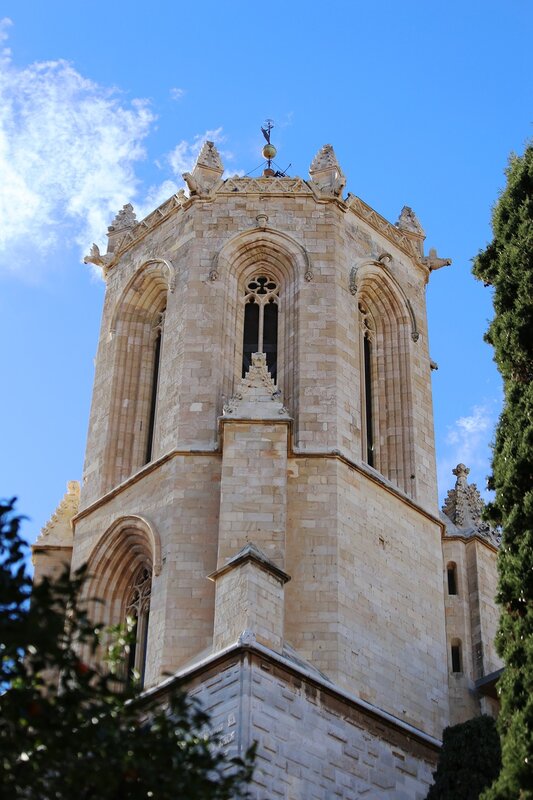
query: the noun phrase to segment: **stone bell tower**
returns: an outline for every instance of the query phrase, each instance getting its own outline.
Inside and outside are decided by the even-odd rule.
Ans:
[[[179,191],[140,222],[126,205],[110,227],[108,253],[94,246],[86,260],[101,266],[107,284],[79,509],[73,519],[72,566],[87,562],[92,576],[88,596],[102,598],[107,622],[120,622],[130,613],[137,621],[137,643],[131,659],[149,690],[171,672],[201,696],[232,755],[257,739],[256,797],[356,797],[425,797],[449,708],[447,644],[444,620],[442,534],[437,499],[425,288],[432,271],[450,262],[423,251],[424,233],[414,213],[405,207],[394,226],[352,193],[342,197],[345,178],[330,144],[323,147],[312,161],[309,180],[277,175],[269,167],[261,178],[223,178],[223,166],[213,142],[205,142],[193,171],[184,175],[189,192]]]

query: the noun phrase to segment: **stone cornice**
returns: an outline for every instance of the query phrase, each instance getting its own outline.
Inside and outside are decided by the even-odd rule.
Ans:
[[[467,544],[473,541],[477,541],[491,551],[497,554],[499,552],[499,548],[482,535],[478,534],[473,534],[469,536],[453,535],[449,535],[444,533],[442,537],[442,542],[455,542],[459,541],[465,544]]]
[[[344,212],[350,211],[395,245],[414,261],[428,278],[430,270],[421,260],[411,240],[404,233],[355,195],[349,194],[345,200],[319,191],[312,183],[299,177],[253,178],[234,176],[218,183],[207,193],[187,196],[182,189],[160,205],[144,218],[123,232],[122,238],[117,238],[113,252],[106,255],[105,273],[115,267],[123,255],[144,239],[147,234],[181,210],[185,211],[197,202],[206,203],[214,202],[218,196],[253,195],[277,197],[306,196],[321,204],[334,204]]]
[[[361,463],[356,463],[338,451],[310,452],[301,451],[295,452],[292,446],[292,420],[280,418],[279,420],[256,420],[221,417],[221,440],[219,448],[208,450],[173,450],[156,460],[146,465],[137,472],[83,509],[72,519],[72,523],[74,531],[77,522],[87,516],[166,463],[177,457],[212,457],[221,458],[223,446],[223,431],[226,423],[241,425],[286,425],[289,429],[289,433],[287,445],[287,457],[291,459],[320,459],[337,460],[344,464],[351,470],[364,476],[437,526],[444,537],[445,523],[433,515],[371,468]]]
[[[382,234],[419,265],[429,277],[429,270],[420,261],[420,257],[409,238],[394,225],[387,220],[358,197],[349,193],[346,199],[347,208],[351,211],[359,218],[367,223],[379,233]]]

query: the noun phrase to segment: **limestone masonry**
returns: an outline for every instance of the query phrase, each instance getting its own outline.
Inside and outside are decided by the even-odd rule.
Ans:
[[[346,181],[330,144],[321,149],[310,166],[310,180],[269,174],[259,178],[223,178],[223,166],[213,142],[206,142],[183,189],[140,222],[129,204],[112,221],[105,255],[95,244],[86,260],[100,266],[107,282],[82,486],[73,483],[33,549],[36,577],[54,573],[61,561],[89,565],[88,596],[105,600],[93,612],[110,624],[134,616],[138,638],[130,660],[148,689],[163,698],[169,674],[183,678],[209,709],[229,755],[259,742],[253,797],[322,800],[333,798],[425,798],[445,726],[483,712],[496,713],[495,676],[502,665],[494,651],[497,536],[481,521],[482,501],[460,464],[442,514],[438,509],[425,291],[431,272],[450,263],[431,250],[424,255],[424,232],[414,212],[405,206],[394,226],[354,195],[341,195]]]

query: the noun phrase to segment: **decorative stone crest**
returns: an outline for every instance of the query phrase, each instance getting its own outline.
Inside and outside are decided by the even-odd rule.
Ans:
[[[245,377],[241,379],[239,386],[234,396],[224,405],[223,412],[224,417],[230,416],[241,419],[270,419],[289,418],[288,412],[281,401],[281,393],[275,384],[267,369],[265,353],[253,353],[252,358],[252,363]]]
[[[224,171],[224,167],[221,160],[220,155],[213,141],[206,141],[203,145],[191,174],[185,171],[183,177],[189,189],[191,195],[207,195],[220,181]]]
[[[499,546],[501,538],[501,534],[494,530],[482,517],[485,505],[476,485],[468,483],[467,478],[470,469],[460,462],[452,472],[457,477],[454,489],[449,490],[442,509],[445,515],[460,529],[459,534],[463,536],[480,535],[494,545]]]
[[[332,196],[339,197],[346,184],[346,179],[340,167],[333,149],[332,145],[326,144],[318,151],[311,164],[309,171],[311,179],[311,183],[317,188],[320,193]]]

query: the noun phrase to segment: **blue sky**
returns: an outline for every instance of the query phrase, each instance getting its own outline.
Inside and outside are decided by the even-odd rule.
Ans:
[[[490,239],[490,210],[505,182],[503,172],[510,151],[521,152],[532,131],[533,6],[529,0],[361,2],[216,2],[188,3],[156,1],[150,4],[47,0],[4,0],[1,7],[0,114],[0,330],[2,353],[0,496],[19,495],[19,508],[31,518],[25,530],[34,539],[64,493],[67,481],[81,475],[104,283],[81,261],[93,241],[104,244],[107,225],[121,206],[130,200],[141,217],[182,186],[181,173],[191,167],[204,138],[216,140],[229,174],[249,172],[261,162],[261,122],[273,117],[279,166],[305,178],[315,152],[325,143],[332,143],[348,180],[347,187],[394,223],[404,203],[414,208],[427,233],[426,245],[453,259],[453,265],[432,275],[428,292],[431,356],[440,366],[434,377],[435,424],[441,496],[452,484],[451,468],[460,460],[471,466],[471,476],[482,489],[489,470],[490,444],[501,401],[500,381],[482,336],[491,312],[490,292],[471,277],[471,259]]]

